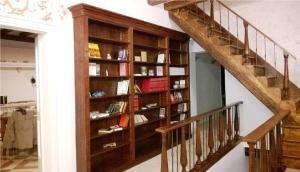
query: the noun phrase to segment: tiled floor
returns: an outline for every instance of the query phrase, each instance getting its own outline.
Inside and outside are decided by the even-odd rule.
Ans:
[[[38,158],[36,150],[34,153],[29,154],[21,156],[20,155],[16,156],[5,156],[1,155],[0,164],[0,172],[38,172]],[[3,151],[0,148],[1,152]]]

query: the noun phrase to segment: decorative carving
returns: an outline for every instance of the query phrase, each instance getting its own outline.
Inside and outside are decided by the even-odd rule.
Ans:
[[[49,22],[53,22],[55,20],[64,20],[64,18],[67,14],[67,8],[62,4],[53,2],[56,0],[29,0],[0,0],[1,8],[0,6],[0,11],[10,14],[22,16],[31,18],[35,18],[41,20]],[[53,5],[53,4],[57,4],[58,5]]]

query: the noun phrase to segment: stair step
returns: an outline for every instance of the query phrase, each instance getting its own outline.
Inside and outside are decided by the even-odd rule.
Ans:
[[[254,69],[254,75],[257,76],[265,76],[266,70],[265,71],[265,66],[263,65],[253,65]]]
[[[289,168],[300,169],[300,157],[284,156],[283,155],[282,161],[285,166]]]
[[[300,98],[297,98],[299,99],[295,101],[296,108],[296,112],[299,113],[300,113]]]
[[[283,131],[284,129],[284,140],[288,140],[287,141],[289,140],[298,141],[300,142],[300,126],[294,125],[285,125]]]
[[[275,87],[276,86],[276,82],[278,77],[276,76],[268,76],[266,77],[267,81],[267,86],[270,87]]]
[[[212,29],[213,32],[221,35],[222,36],[224,36],[228,34],[220,30],[216,29]]]

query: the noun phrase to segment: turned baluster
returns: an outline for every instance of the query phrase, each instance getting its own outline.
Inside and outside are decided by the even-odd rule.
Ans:
[[[213,137],[214,139],[213,132],[212,117],[213,116],[209,116],[209,121],[208,136],[208,144],[210,151],[209,149],[208,159],[213,153],[214,141]]]
[[[277,160],[275,159],[277,159],[276,150],[275,142],[274,129],[273,129],[269,132],[270,148],[270,166],[271,164],[270,170],[272,171],[276,171]]]
[[[248,143],[249,147],[249,172],[256,172],[255,156],[255,149],[254,147],[255,143]]]
[[[260,145],[261,143],[260,150],[260,162],[261,172],[267,172],[267,157],[266,144],[266,140],[264,136],[261,140]]]
[[[289,74],[288,63],[288,59],[289,55],[286,53],[284,53],[284,72],[283,83],[283,87],[281,93],[281,98],[282,100],[286,100],[289,99]]]
[[[211,3],[210,8],[210,35],[213,35],[213,30],[215,21],[214,23],[214,0],[210,0],[210,5]]]
[[[197,161],[197,165],[200,165],[201,163],[202,149],[201,142],[202,144],[201,137],[201,130],[200,121],[197,121],[196,124],[196,149]]]
[[[162,146],[161,161],[161,172],[166,172],[170,171],[168,169],[168,165],[167,150],[167,135],[166,133],[162,133]]]
[[[240,126],[239,122],[240,124],[239,118],[238,105],[235,106],[235,110],[234,125],[234,132],[235,130],[234,135],[235,133],[234,137],[237,141],[239,138],[239,134]]]
[[[220,144],[218,150],[221,150],[223,148],[224,136],[224,116],[222,112],[220,115],[219,113],[219,140]]]
[[[231,138],[233,133],[232,129],[231,120],[232,122],[231,117],[231,110],[229,107],[228,112],[227,116],[228,114],[227,121],[228,119],[227,124],[227,128],[228,142],[231,142]]]
[[[250,52],[249,44],[248,31],[248,25],[249,25],[247,21],[244,20],[243,24],[244,24],[245,33],[244,40],[244,47],[243,60],[242,64],[246,63],[247,60]]]
[[[182,168],[182,172],[186,172],[187,160],[187,153],[186,146],[185,131],[185,127],[181,127],[181,148],[180,161]]]

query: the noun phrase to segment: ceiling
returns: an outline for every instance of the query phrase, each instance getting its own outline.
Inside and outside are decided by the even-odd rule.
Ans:
[[[1,36],[0,34],[1,39],[8,40],[19,41],[23,42],[27,42],[34,43],[34,42],[36,35],[36,34],[28,32],[19,31],[8,29],[0,29]]]

